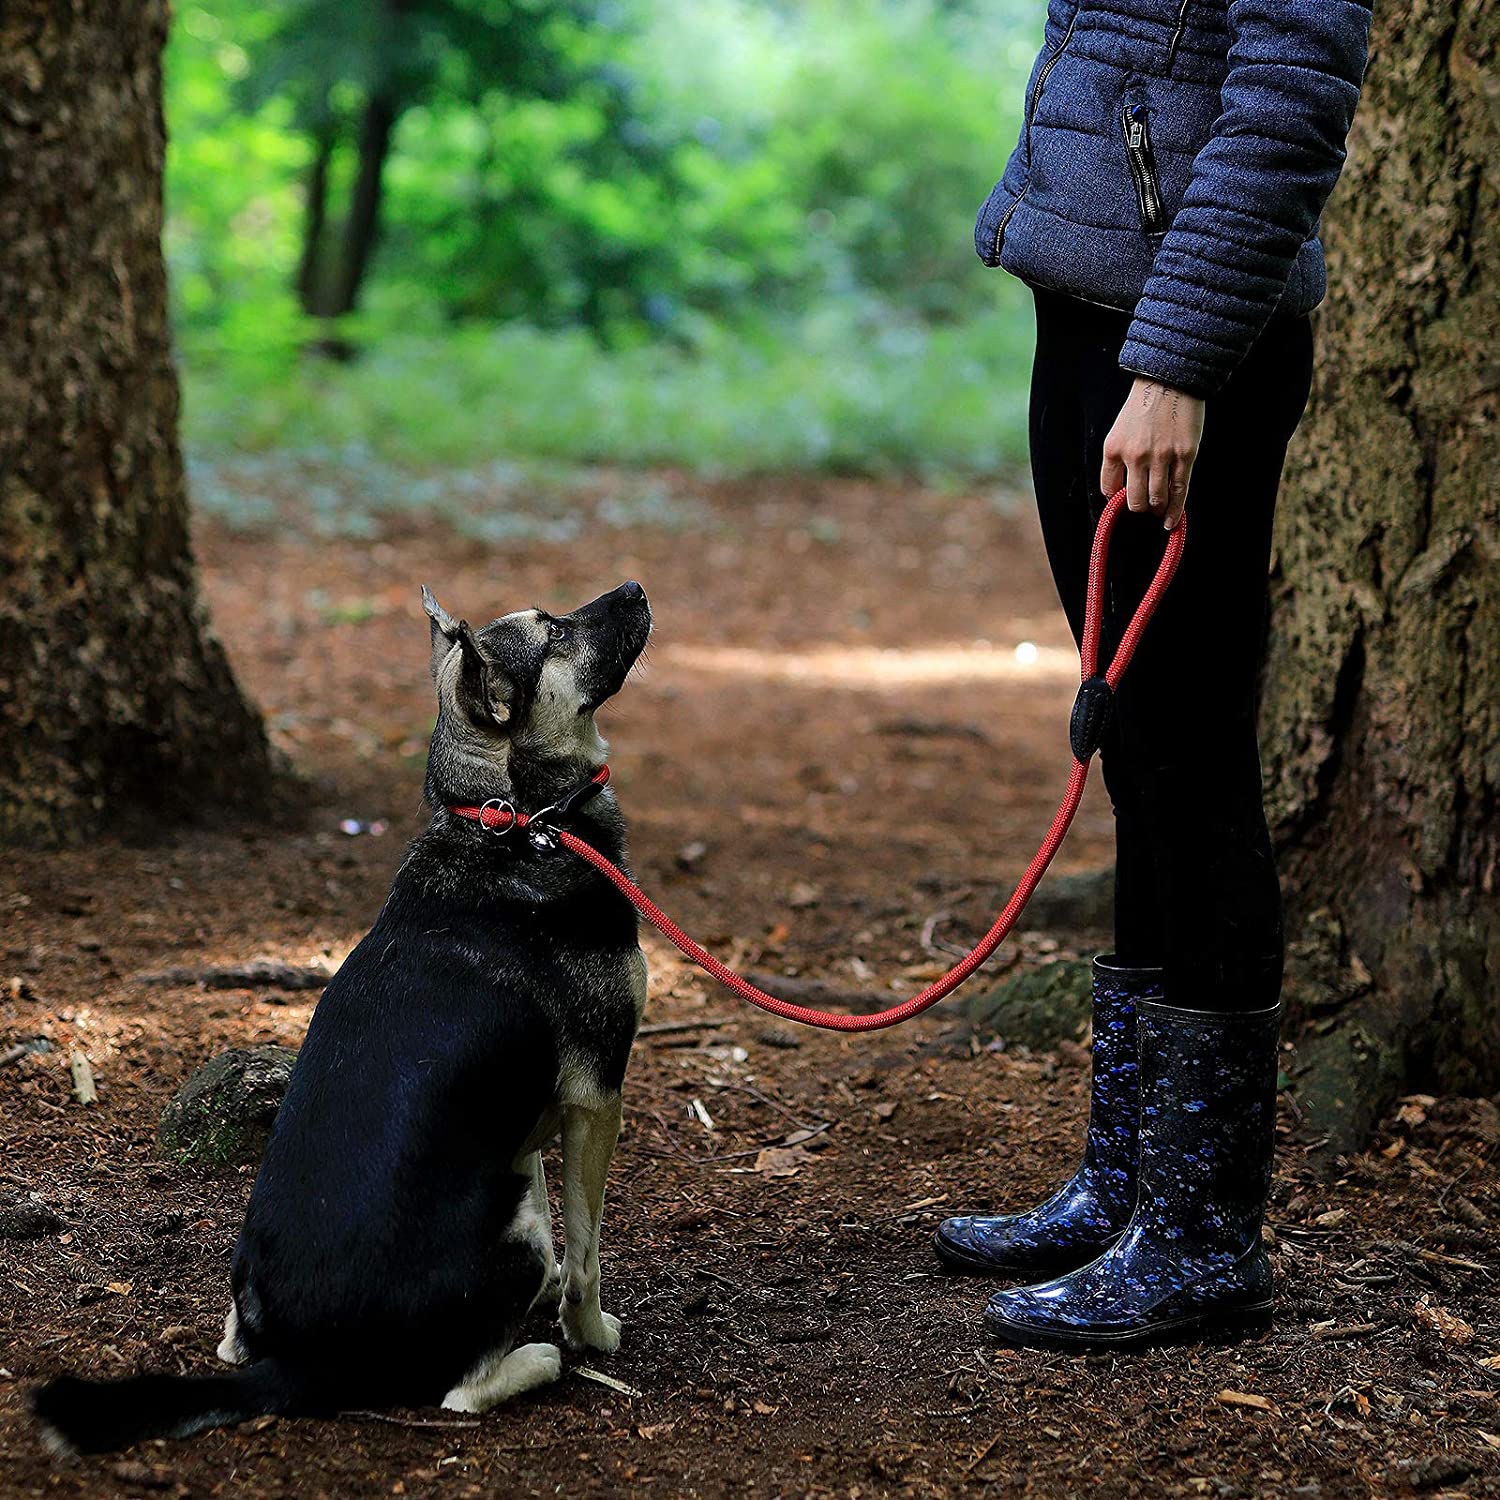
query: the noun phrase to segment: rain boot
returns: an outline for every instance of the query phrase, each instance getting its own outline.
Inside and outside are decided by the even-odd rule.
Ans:
[[[1015,1215],[950,1218],[939,1227],[933,1245],[947,1269],[966,1274],[1022,1277],[1074,1269],[1095,1259],[1121,1235],[1135,1206],[1138,1103],[1136,1020],[1138,1003],[1161,996],[1161,970],[1121,967],[1107,957],[1094,960],[1092,1005],[1093,1067],[1089,1122],[1082,1164],[1065,1186],[1039,1206]]]
[[[1113,1350],[1171,1341],[1235,1336],[1269,1326],[1272,1302],[1271,1268],[1261,1238],[1273,1156],[1280,1007],[1249,1013],[1198,1012],[1151,1002],[1138,1007],[1141,1107],[1137,1206],[1123,1235],[1098,1260],[1066,1276],[993,1295],[984,1316],[985,1328],[997,1338],[1015,1346],[1088,1350]]]

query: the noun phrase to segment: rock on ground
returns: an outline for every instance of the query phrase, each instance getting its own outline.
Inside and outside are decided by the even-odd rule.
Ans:
[[[228,1050],[199,1068],[176,1093],[163,1112],[156,1139],[160,1155],[181,1163],[215,1166],[250,1164],[259,1161],[289,1081],[296,1054],[292,1049],[269,1044]]]
[[[961,1008],[961,1030],[1000,1037],[1009,1046],[1019,1045],[1037,1049],[1051,1049],[1066,1041],[1077,1042],[1084,1036],[1091,1018],[1091,962],[1083,960],[1062,960],[1018,975],[975,997]]]

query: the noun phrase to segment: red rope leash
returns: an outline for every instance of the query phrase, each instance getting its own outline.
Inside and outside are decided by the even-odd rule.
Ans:
[[[999,917],[978,944],[943,976],[920,993],[884,1011],[861,1015],[822,1011],[784,1001],[750,984],[692,939],[610,860],[565,828],[554,833],[563,846],[595,868],[629,900],[643,918],[696,964],[747,1002],[783,1019],[835,1031],[868,1032],[897,1025],[923,1012],[964,983],[1002,944],[1055,856],[1075,816],[1085,788],[1093,746],[1087,743],[1081,756],[1075,751],[1066,791],[1044,839]],[[1126,503],[1123,488],[1110,499],[1100,519],[1092,549],[1081,652],[1082,700],[1097,672],[1109,540],[1114,526]],[[1170,534],[1158,570],[1136,610],[1102,679],[1112,691],[1118,684],[1178,566],[1185,542],[1185,523],[1180,523]],[[452,809],[495,830],[532,821],[505,804],[488,803],[482,808]],[[594,778],[599,786],[609,778],[605,767]]]

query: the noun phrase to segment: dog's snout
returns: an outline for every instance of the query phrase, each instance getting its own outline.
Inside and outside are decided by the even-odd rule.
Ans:
[[[646,597],[645,592],[641,584],[634,580],[629,580],[622,584],[617,592],[622,599],[628,602],[643,602]]]

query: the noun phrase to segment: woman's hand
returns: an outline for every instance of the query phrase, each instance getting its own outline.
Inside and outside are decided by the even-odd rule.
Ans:
[[[1143,377],[1136,377],[1131,392],[1104,442],[1101,487],[1107,497],[1126,485],[1128,509],[1138,512],[1149,510],[1161,518],[1167,531],[1179,525],[1185,508],[1191,473],[1201,440],[1204,423],[1204,400]]]

